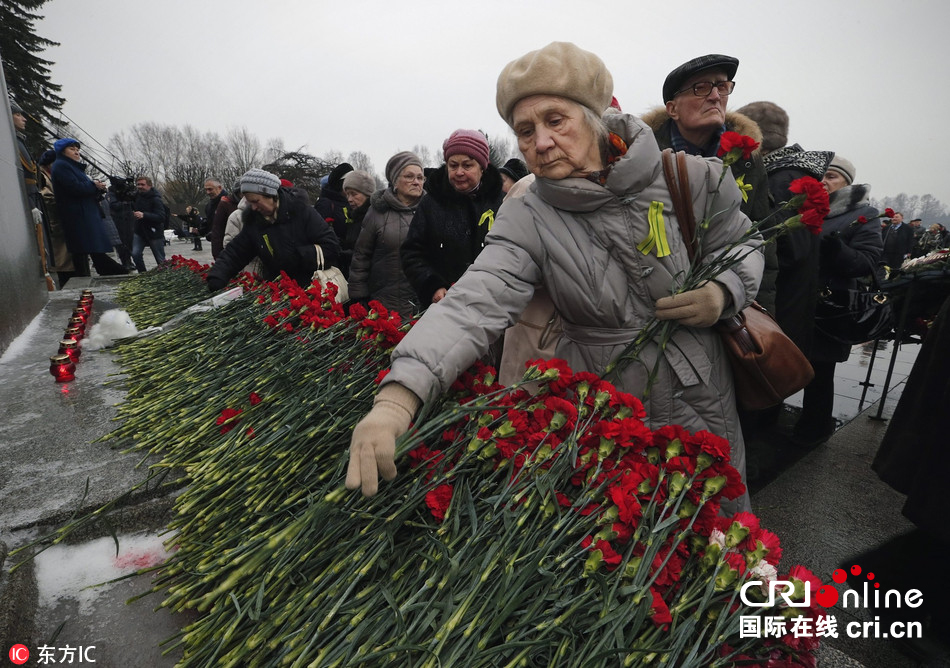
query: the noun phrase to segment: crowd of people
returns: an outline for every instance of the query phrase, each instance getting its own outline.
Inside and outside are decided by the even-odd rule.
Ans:
[[[651,382],[646,406],[651,421],[713,431],[731,440],[735,467],[744,471],[743,436],[776,419],[775,411],[746,412],[737,410],[728,363],[712,326],[756,300],[769,310],[816,369],[793,439],[804,446],[822,442],[833,432],[834,369],[850,350],[812,327],[819,289],[852,286],[887,267],[948,244],[948,231],[936,223],[927,228],[896,213],[882,225],[853,225],[858,218],[879,219],[853,163],[833,150],[809,150],[788,141],[789,115],[773,102],[754,102],[736,111],[726,110],[740,64],[735,57],[709,53],[674,67],[660,87],[663,104],[639,117],[624,113],[613,94],[613,77],[597,56],[568,43],[554,43],[511,62],[497,79],[497,111],[514,132],[522,155],[496,167],[484,133],[460,128],[443,141],[441,166],[429,167],[413,152],[399,151],[385,165],[386,186],[378,187],[375,176],[343,162],[324,177],[318,201],[277,174],[253,168],[229,188],[211,174],[204,183],[205,210],[190,205],[175,217],[198,251],[207,238],[214,262],[207,279],[210,290],[221,289],[242,270],[273,280],[282,270],[301,284],[310,284],[315,271],[335,267],[348,282],[349,301],[376,301],[407,316],[426,313],[397,350],[372,412],[355,432],[349,483],[372,494],[378,474],[393,476],[392,445],[425,399],[443,390],[477,358],[500,362],[505,332],[541,297],[545,321],[558,320],[557,338],[547,350],[580,369],[601,373],[651,318],[677,320],[672,345],[647,350],[622,376],[619,387],[642,395]],[[48,213],[52,264],[63,282],[73,275],[89,275],[89,260],[100,275],[145,271],[144,248],[161,264],[171,213],[148,175],[136,178],[134,198],[87,176],[78,140],[63,137],[35,165],[21,146],[28,196]],[[696,219],[710,217],[709,198],[719,198],[703,244],[701,262],[740,238],[751,222],[770,219],[791,197],[790,183],[805,175],[820,181],[829,194],[831,211],[819,236],[794,229],[771,244],[754,238],[743,258],[695,290],[674,294],[677,277],[688,269],[688,256],[678,226],[666,224],[667,249],[645,250],[641,242],[656,231],[656,211],[669,218],[676,216],[659,156],[667,148],[686,153]],[[731,178],[720,182],[720,141],[726,131],[751,137],[759,148],[730,165]],[[22,131],[23,109],[12,107],[17,128]]]

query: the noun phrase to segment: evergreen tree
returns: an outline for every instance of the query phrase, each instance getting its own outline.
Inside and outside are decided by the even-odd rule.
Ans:
[[[35,34],[34,24],[41,16],[35,13],[48,0],[0,0],[0,57],[9,94],[26,111],[28,116],[49,127],[55,123],[53,114],[62,108],[65,100],[58,94],[62,87],[51,82],[49,66],[53,63],[40,57],[39,53],[59,44]],[[38,124],[27,120],[27,142],[32,153],[36,156],[49,145],[49,139]]]

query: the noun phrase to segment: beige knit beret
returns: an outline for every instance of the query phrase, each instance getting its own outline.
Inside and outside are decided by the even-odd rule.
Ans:
[[[517,102],[526,97],[538,94],[558,95],[575,101],[600,114],[610,105],[613,95],[613,80],[603,61],[596,55],[567,42],[554,42],[540,49],[526,54],[508,64],[502,71],[497,81],[496,104],[498,112],[505,121],[510,124],[510,117]]]

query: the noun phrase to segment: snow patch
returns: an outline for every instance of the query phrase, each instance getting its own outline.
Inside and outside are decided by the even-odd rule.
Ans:
[[[72,599],[78,601],[80,614],[91,614],[97,599],[115,584],[103,584],[133,572],[163,563],[172,553],[164,548],[164,542],[170,535],[161,536],[145,532],[118,536],[120,549],[117,557],[113,538],[107,537],[76,545],[56,545],[36,556],[36,574],[39,593],[39,606],[52,609],[61,600]]]
[[[9,345],[0,358],[0,364],[8,363],[18,356],[31,348],[34,343],[34,338],[39,333],[43,311],[36,315],[30,323]]]

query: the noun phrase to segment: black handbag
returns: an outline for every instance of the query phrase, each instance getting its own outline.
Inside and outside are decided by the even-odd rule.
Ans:
[[[880,288],[876,276],[871,275],[871,285],[861,283],[857,288],[847,289],[835,289],[827,287],[820,290],[816,310],[815,323],[817,331],[837,342],[853,345],[886,337],[892,330],[894,325],[893,310],[890,296]]]

